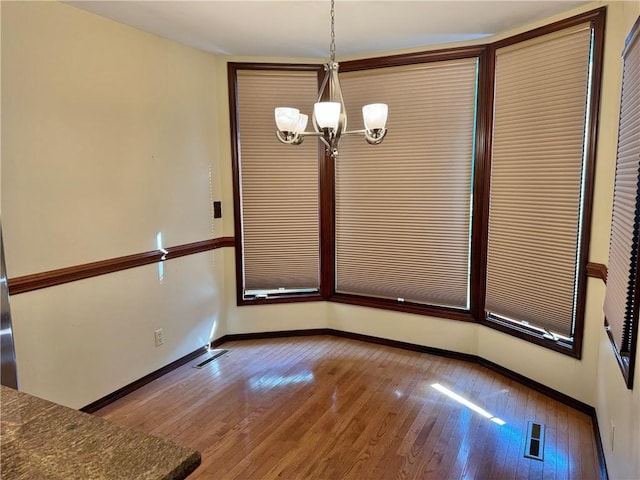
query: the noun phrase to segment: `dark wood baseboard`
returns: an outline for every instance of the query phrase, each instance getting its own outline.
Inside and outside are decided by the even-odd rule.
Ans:
[[[227,334],[211,342],[210,348],[216,348],[227,342],[300,336],[313,336],[328,335],[429,354],[475,363],[506,377],[553,399],[591,417],[593,432],[599,459],[600,471],[602,480],[608,480],[606,464],[595,408],[583,402],[527,377],[476,355],[463,353],[416,344],[351,332],[326,328],[317,329],[293,330],[236,334]],[[181,366],[207,351],[204,347],[180,359],[86,406],[80,409],[88,413],[92,413],[167,373]]]
[[[591,407],[592,411],[590,414],[592,421],[592,426],[596,449],[598,454],[599,465],[600,471],[600,476],[601,480],[609,480],[605,457],[599,426],[597,416],[595,408]]]
[[[327,329],[329,335],[382,345],[428,354],[477,363],[477,356],[443,349],[405,342],[367,335],[344,331],[331,329]]]
[[[204,346],[196,350],[141,378],[81,408],[80,411],[87,413],[93,413],[121,398],[131,393],[145,385],[155,380],[202,355],[207,352],[207,347]]]
[[[224,343],[231,341],[237,341],[261,339],[266,339],[292,337],[307,336],[332,335],[335,330],[324,328],[320,328],[318,329],[295,330],[275,331],[250,333],[234,334],[228,334],[211,342],[211,348],[216,348]]]
[[[587,404],[536,381],[476,355],[463,353],[400,341],[379,337],[328,328],[321,329],[295,330],[250,333],[240,334],[228,334],[214,341],[211,345],[217,347],[228,341],[236,341],[300,336],[329,335],[419,352],[476,363],[562,403],[590,416],[595,409]]]
[[[592,419],[592,427],[597,450],[601,476],[601,480],[608,480],[608,476],[605,457],[597,419],[596,411],[594,407],[563,393],[495,363],[476,355],[468,354],[373,336],[326,328],[328,329],[295,330],[226,335],[213,342],[212,346],[219,346],[226,342],[231,341],[274,338],[317,335],[329,335],[398,348],[476,363],[553,399],[587,415]]]

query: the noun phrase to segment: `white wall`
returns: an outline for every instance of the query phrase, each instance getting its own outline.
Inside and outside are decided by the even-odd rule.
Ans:
[[[162,232],[165,247],[222,236],[222,222],[212,220],[212,200],[220,198],[215,57],[57,2],[2,2],[2,217],[9,278],[156,249],[156,232]],[[196,349],[224,333],[224,256],[221,250],[165,261],[162,282],[156,264],[18,295],[11,297],[19,379],[22,390],[77,408],[87,404]],[[164,328],[165,345],[155,348],[152,331]]]

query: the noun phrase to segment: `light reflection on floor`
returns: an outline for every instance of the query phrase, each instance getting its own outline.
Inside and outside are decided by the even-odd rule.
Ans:
[[[488,419],[499,425],[505,425],[506,422],[499,418],[493,415],[477,405],[452,391],[441,385],[437,383],[430,385],[435,389],[446,395],[456,401],[476,412]]]
[[[276,387],[284,387],[297,384],[308,384],[314,382],[314,374],[309,371],[301,371],[303,372],[285,375],[265,375],[258,377],[251,377],[248,382],[251,390],[255,391],[264,390]]]

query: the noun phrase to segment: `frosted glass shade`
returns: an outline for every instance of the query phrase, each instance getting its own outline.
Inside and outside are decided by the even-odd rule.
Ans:
[[[306,128],[308,121],[308,116],[304,114],[299,114],[298,122],[296,128],[295,132],[297,133],[304,132]]]
[[[378,129],[384,129],[386,124],[388,113],[388,105],[380,103],[365,105],[362,110],[365,129],[369,130]]]
[[[300,114],[299,110],[294,108],[284,107],[276,107],[275,110],[275,119],[278,130],[282,132],[295,132],[297,128]]]
[[[317,124],[321,128],[330,128],[337,129],[341,108],[341,104],[337,102],[320,102],[314,104],[314,113]]]

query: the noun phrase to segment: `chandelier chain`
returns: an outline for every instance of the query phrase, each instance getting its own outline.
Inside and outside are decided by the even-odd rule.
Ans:
[[[330,54],[330,58],[332,63],[335,62],[335,33],[334,29],[335,17],[335,9],[334,0],[331,0],[331,31]]]

